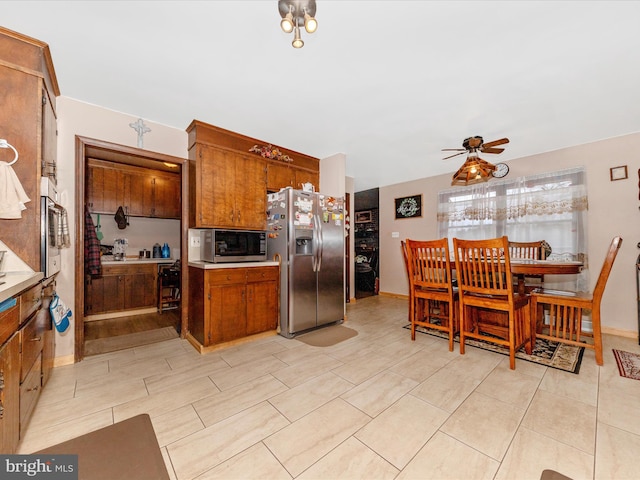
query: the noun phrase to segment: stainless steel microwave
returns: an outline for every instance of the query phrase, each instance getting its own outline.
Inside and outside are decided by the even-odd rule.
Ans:
[[[261,261],[266,261],[267,255],[266,232],[262,231],[230,230],[216,229],[209,229],[200,231],[201,237],[201,259],[208,262],[219,263]]]

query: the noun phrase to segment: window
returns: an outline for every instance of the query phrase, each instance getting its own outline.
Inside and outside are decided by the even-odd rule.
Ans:
[[[494,181],[461,189],[459,188],[440,192],[438,196],[438,233],[440,237],[474,239],[499,237],[505,235],[514,241],[529,241],[546,240],[552,248],[551,258],[581,258],[585,264],[585,272],[577,277],[577,285],[564,285],[568,279],[559,277],[553,280],[553,286],[588,290],[587,233],[587,197],[584,167],[503,181]]]

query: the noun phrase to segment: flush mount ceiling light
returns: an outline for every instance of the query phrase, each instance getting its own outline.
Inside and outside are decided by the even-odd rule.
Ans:
[[[305,45],[300,35],[300,26],[303,25],[308,34],[316,31],[318,25],[315,18],[316,8],[316,4],[315,0],[278,0],[278,6],[279,12],[282,19],[280,25],[282,29],[285,33],[289,33],[294,32],[294,38],[291,45],[295,48],[300,48]]]

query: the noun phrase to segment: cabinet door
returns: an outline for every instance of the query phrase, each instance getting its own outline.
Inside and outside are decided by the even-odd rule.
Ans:
[[[145,217],[149,217],[153,216],[154,208],[153,198],[154,178],[150,173],[144,172],[129,172],[124,175],[128,177],[129,185],[129,193],[126,204],[128,208],[128,214],[135,216]]]
[[[275,329],[278,315],[277,293],[278,289],[277,282],[275,280],[256,283],[251,283],[247,285],[247,333],[249,335]]]
[[[91,277],[85,286],[85,315],[94,315],[102,313],[123,310],[125,305],[124,296],[124,283],[122,275],[107,275]]]
[[[209,307],[209,331],[207,335],[208,345],[229,341],[246,336],[246,289],[244,284],[231,284],[229,285],[210,285],[208,295]]]
[[[115,214],[119,206],[128,206],[130,187],[130,176],[117,169],[93,164],[89,163],[87,170],[87,205],[90,212],[95,213]]]
[[[272,192],[276,192],[283,188],[295,185],[295,171],[286,164],[282,164],[282,165],[269,162],[267,164],[267,191]]]
[[[235,188],[232,195],[235,199],[235,216],[234,227],[241,228],[256,230],[265,230],[266,228],[266,161],[257,156],[237,155],[235,157]]]
[[[156,306],[155,274],[148,272],[138,272],[128,275],[124,275],[124,309],[131,309],[151,307]]]
[[[42,176],[51,177],[57,185],[57,125],[53,101],[49,95],[46,88],[42,89],[42,117],[43,121],[42,132]]]
[[[198,154],[200,170],[196,180],[197,184],[197,204],[196,208],[200,210],[200,215],[196,220],[200,227],[233,227],[235,223],[235,203],[233,195],[235,191],[235,165],[229,152],[205,145],[200,145]]]
[[[19,438],[19,412],[20,400],[19,395],[20,373],[19,336],[16,332],[0,349],[0,393],[0,452],[7,454],[13,454],[16,450]],[[15,314],[17,317],[17,310]]]
[[[175,218],[177,219],[181,217],[181,179],[179,175],[159,175],[154,177],[154,203],[153,216],[161,218]]]
[[[318,192],[320,187],[319,182],[319,173],[300,169],[296,169],[295,174],[296,179],[295,182],[295,189],[301,189],[304,183],[310,183],[315,186],[315,191]]]

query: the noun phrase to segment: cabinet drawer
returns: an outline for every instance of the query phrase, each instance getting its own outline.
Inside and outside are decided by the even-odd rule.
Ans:
[[[39,355],[32,367],[27,373],[28,373],[25,379],[20,386],[20,425],[21,437],[24,433],[24,428],[37,402],[37,400],[41,390],[41,356]]]
[[[247,282],[255,282],[277,280],[278,278],[278,267],[253,267],[247,269]]]
[[[21,359],[21,382],[24,382],[34,362],[39,356],[43,349],[45,332],[47,328],[49,319],[49,313],[45,310],[41,310],[38,314],[28,321],[26,325],[20,329]]]
[[[21,294],[19,298],[20,310],[20,318],[19,323],[22,324],[33,313],[40,308],[42,301],[42,285],[38,284]]]
[[[242,268],[234,268],[230,269],[221,269],[211,270],[207,272],[207,280],[210,285],[239,284],[237,283],[244,284],[246,281],[246,269]]]
[[[4,344],[4,343],[13,333],[17,331],[19,324],[19,308],[17,304],[16,305],[0,313],[0,345]]]
[[[155,274],[157,271],[157,264],[153,263],[147,264],[127,264],[125,263],[121,265],[102,265],[102,276],[122,275],[143,274]]]

